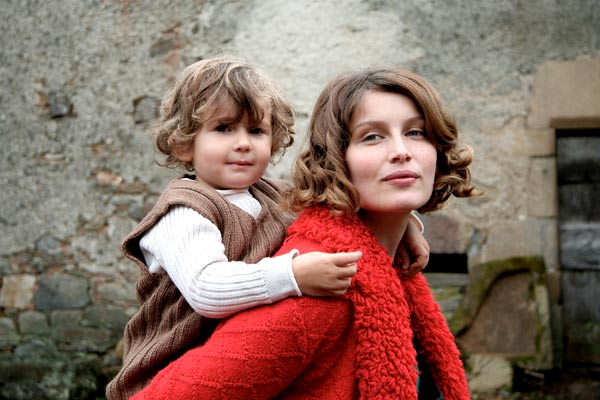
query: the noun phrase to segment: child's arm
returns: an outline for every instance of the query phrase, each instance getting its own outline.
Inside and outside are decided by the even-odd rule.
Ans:
[[[245,309],[271,303],[292,296],[315,293],[315,285],[305,279],[306,271],[323,271],[323,294],[334,294],[349,284],[348,277],[353,267],[345,266],[355,258],[335,254],[313,253],[298,256],[295,251],[274,258],[266,258],[255,264],[227,260],[220,232],[214,224],[192,209],[185,207],[174,207],[141,239],[140,244],[150,272],[157,272],[164,269],[192,308],[201,315],[213,318],[223,318]],[[300,271],[299,287],[294,276],[294,271]],[[331,271],[339,272],[335,277]]]
[[[411,277],[415,275],[425,268],[429,260],[430,247],[423,235],[424,227],[417,215],[412,213],[404,236],[397,251],[396,262],[401,259],[400,267],[404,276]]]

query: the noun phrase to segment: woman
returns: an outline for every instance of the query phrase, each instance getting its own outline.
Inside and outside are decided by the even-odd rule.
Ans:
[[[427,212],[440,208],[450,195],[467,197],[475,194],[468,169],[472,156],[471,148],[458,146],[456,125],[442,108],[437,92],[419,75],[399,69],[377,69],[338,76],[324,88],[315,106],[310,125],[309,147],[299,158],[292,177],[295,190],[289,194],[288,207],[302,213],[289,229],[289,235],[280,252],[296,248],[302,253],[312,251],[338,252],[359,249],[363,254],[350,289],[343,298],[290,298],[275,304],[243,312],[223,322],[204,346],[190,351],[161,372],[135,399],[183,398],[188,399],[259,399],[274,398],[299,399],[417,399],[419,371],[416,354],[427,366],[444,399],[467,399],[469,395],[463,367],[451,333],[422,275],[401,281],[395,259],[412,210]]]

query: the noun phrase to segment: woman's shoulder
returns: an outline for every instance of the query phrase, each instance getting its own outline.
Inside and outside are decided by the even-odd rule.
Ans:
[[[275,256],[279,255],[286,254],[294,250],[298,250],[300,254],[316,251],[325,251],[324,247],[319,243],[315,241],[308,238],[300,233],[296,232],[297,233],[290,233],[286,238],[280,249],[276,252]]]
[[[269,342],[273,347],[272,351],[284,350],[294,348],[306,354],[312,353],[322,342],[340,340],[352,323],[352,305],[347,299],[341,298],[309,297],[304,296],[288,298],[273,304],[261,306],[240,312],[223,321],[212,336],[226,340],[252,342],[257,335],[262,338],[269,337]]]

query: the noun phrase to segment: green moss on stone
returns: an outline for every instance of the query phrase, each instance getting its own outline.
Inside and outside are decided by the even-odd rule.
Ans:
[[[500,278],[504,274],[522,271],[527,271],[531,273],[534,279],[534,284],[544,283],[545,275],[545,267],[542,257],[531,256],[529,257],[518,257],[492,261],[474,266],[469,273],[469,282],[466,288],[466,291],[459,306],[450,319],[449,324],[452,331],[455,335],[459,334],[470,325],[478,310],[491,288],[494,282]]]

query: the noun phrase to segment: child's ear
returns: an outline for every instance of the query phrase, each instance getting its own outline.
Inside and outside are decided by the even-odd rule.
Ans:
[[[188,163],[193,161],[193,148],[192,146],[188,146],[187,148],[180,149],[176,149],[172,152],[179,161]]]

